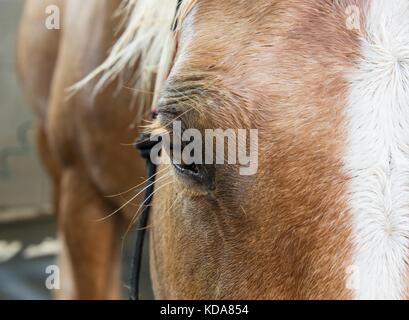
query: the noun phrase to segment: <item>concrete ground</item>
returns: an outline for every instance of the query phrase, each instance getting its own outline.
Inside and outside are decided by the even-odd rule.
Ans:
[[[56,255],[58,252],[59,244],[56,238],[56,233],[55,222],[52,216],[44,215],[33,219],[26,219],[14,221],[0,221],[0,300],[5,299],[33,299],[37,300],[52,299],[55,292],[46,288],[46,279],[50,276],[46,272],[47,267],[56,264]],[[122,280],[123,296],[124,300],[128,298],[128,287],[130,276],[134,236],[130,235],[126,242],[123,259],[123,275]],[[147,248],[145,248],[141,281],[141,299],[152,299],[153,297],[149,275]]]

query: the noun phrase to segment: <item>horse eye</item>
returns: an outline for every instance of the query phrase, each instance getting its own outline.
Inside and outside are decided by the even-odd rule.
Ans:
[[[179,164],[172,162],[174,168],[177,173],[182,176],[201,185],[206,187],[207,189],[211,191],[215,190],[215,173],[213,168],[205,165],[199,165],[194,163],[192,164]]]
[[[181,155],[175,154],[177,152],[183,151],[183,146],[180,148],[174,148],[173,144],[170,148],[170,154],[172,162],[171,162],[174,169],[179,175],[197,183],[204,186],[209,190],[214,190],[215,186],[215,171],[214,166],[210,165],[201,164],[190,161],[188,163],[183,161]],[[193,160],[195,154],[191,154]]]
[[[193,163],[194,164],[179,164],[173,163],[173,165],[177,171],[183,174],[194,175],[198,175],[199,173],[199,169],[197,165]]]
[[[184,162],[181,156],[175,156],[174,152],[175,148],[172,147],[172,163],[177,172],[181,173],[182,174],[194,176],[198,176],[200,172],[199,167],[196,163],[184,163]],[[183,145],[179,150],[183,151]],[[176,162],[175,159],[179,159]]]

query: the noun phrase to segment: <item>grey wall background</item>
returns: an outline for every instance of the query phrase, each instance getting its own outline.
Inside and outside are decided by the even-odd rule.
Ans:
[[[49,202],[49,183],[38,160],[34,144],[34,125],[31,112],[25,102],[19,87],[15,67],[15,59],[16,37],[23,4],[24,0],[0,0],[0,215],[3,208],[12,207],[39,207]]]
[[[48,180],[38,159],[34,142],[34,124],[31,111],[25,102],[17,80],[15,56],[16,40],[24,0],[0,0],[0,285],[0,299],[48,299],[52,297],[52,292],[46,290],[44,283],[46,277],[45,268],[49,265],[55,263],[55,255],[58,249],[58,243],[55,237],[55,225],[52,216],[38,214],[46,212],[43,208],[49,201],[49,185]],[[31,247],[40,249],[39,254],[33,258],[27,255]],[[53,245],[47,250],[47,243]]]

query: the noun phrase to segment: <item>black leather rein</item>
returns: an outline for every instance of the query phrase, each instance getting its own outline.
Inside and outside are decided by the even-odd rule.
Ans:
[[[138,220],[136,240],[134,250],[132,265],[131,285],[130,300],[140,300],[139,292],[140,278],[143,249],[144,239],[149,218],[150,208],[154,192],[155,178],[157,167],[151,160],[150,156],[152,148],[159,142],[155,141],[151,141],[150,136],[143,133],[136,143],[136,147],[140,152],[141,156],[146,160],[147,176],[146,186],[143,205],[144,207]]]
[[[154,191],[155,177],[157,168],[150,158],[151,149],[160,142],[156,141],[151,141],[150,136],[143,133],[136,143],[136,147],[140,152],[141,156],[146,160],[147,174],[146,189],[143,203],[144,207],[138,220],[136,240],[135,244],[132,267],[130,300],[140,300],[139,291],[141,266],[143,251],[143,245],[149,218],[150,208]],[[175,20],[172,25],[172,30],[175,31],[177,27],[177,14],[182,4],[183,0],[178,0],[175,16]],[[153,111],[152,118],[156,118],[156,113]]]

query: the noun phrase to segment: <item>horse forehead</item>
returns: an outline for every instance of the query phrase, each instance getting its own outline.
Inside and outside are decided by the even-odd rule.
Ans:
[[[365,1],[355,0],[341,1],[324,0],[304,1],[297,0],[255,1],[229,1],[218,2],[211,0],[198,0],[183,24],[181,36],[181,54],[175,65],[174,74],[187,72],[192,73],[207,71],[213,76],[219,76],[223,85],[217,89],[236,93],[252,104],[265,104],[269,100],[273,106],[276,99],[285,96],[290,96],[302,103],[308,99],[322,99],[332,91],[340,91],[340,82],[334,82],[324,91],[315,90],[315,94],[305,92],[305,88],[320,85],[320,80],[338,75],[354,64],[359,55],[359,27],[364,21]]]
[[[296,57],[307,58],[314,56],[326,56],[336,58],[345,58],[350,61],[351,53],[357,51],[357,30],[364,19],[365,8],[367,1],[357,0],[320,0],[308,1],[304,0],[246,1],[230,1],[198,0],[183,25],[180,42],[186,44],[184,49],[189,50],[190,62],[201,67],[205,64],[217,63],[237,69],[246,67],[245,63],[237,65],[237,60],[254,63],[248,68],[263,67],[266,63],[277,64],[277,55],[285,55],[290,58]]]
[[[236,34],[232,41],[240,42],[242,37],[248,35],[254,36],[255,34],[260,35],[264,33],[268,34],[274,31],[278,34],[282,31],[286,31],[289,28],[296,26],[302,27],[317,34],[324,34],[329,32],[321,27],[324,24],[332,24],[335,18],[340,18],[343,20],[341,24],[340,29],[347,27],[351,16],[355,9],[364,14],[368,5],[368,0],[259,0],[251,1],[229,0],[222,1],[212,0],[192,0],[187,2],[193,3],[192,10],[195,16],[194,22],[197,27],[195,31],[198,32],[202,31],[201,35],[207,39],[205,33],[209,36],[216,36],[226,38]],[[211,29],[211,33],[207,32]]]

